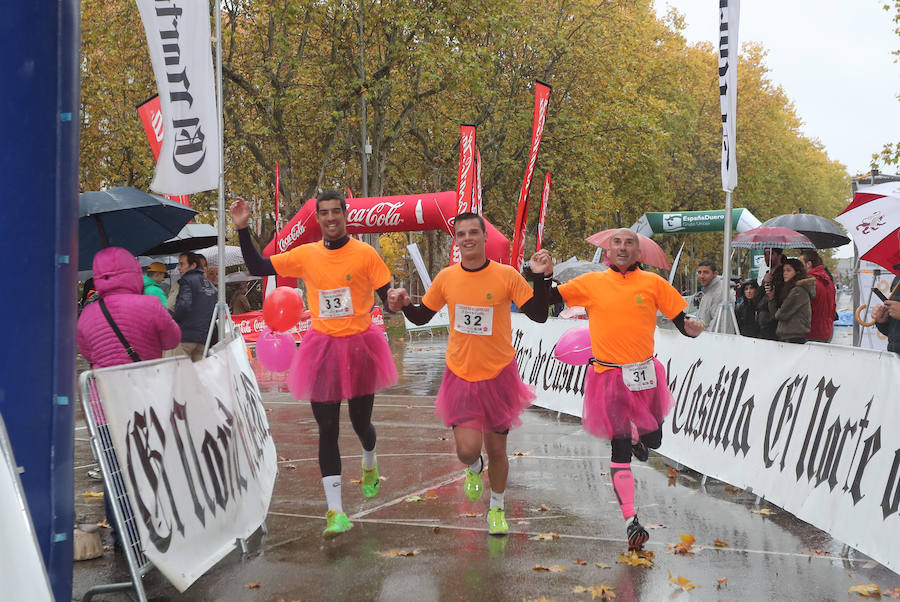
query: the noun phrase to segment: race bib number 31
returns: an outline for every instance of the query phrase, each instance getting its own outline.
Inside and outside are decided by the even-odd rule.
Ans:
[[[655,367],[652,358],[643,362],[633,364],[623,365],[621,369],[623,381],[626,387],[632,391],[641,391],[655,388],[657,385]]]
[[[353,316],[353,306],[349,286],[337,289],[319,290],[319,314],[321,318],[336,318]]]
[[[454,329],[459,332],[467,334],[480,335],[492,335],[492,329],[493,307],[471,306],[457,304],[455,307],[455,316]]]

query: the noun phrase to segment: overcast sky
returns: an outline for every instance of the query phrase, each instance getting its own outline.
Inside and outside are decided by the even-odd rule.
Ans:
[[[871,154],[879,151],[885,143],[900,141],[900,66],[891,52],[900,48],[900,37],[894,33],[890,13],[882,9],[883,0],[745,0],[741,4],[739,35],[741,44],[750,41],[761,43],[769,52],[766,60],[771,80],[780,85],[795,105],[798,114],[804,122],[803,130],[806,135],[822,141],[830,158],[842,162],[851,175],[868,172]],[[669,5],[685,15],[687,27],[684,33],[689,43],[708,41],[717,45],[718,33],[718,2],[714,0],[654,0],[658,15],[664,15]],[[894,173],[900,168],[883,169]]]

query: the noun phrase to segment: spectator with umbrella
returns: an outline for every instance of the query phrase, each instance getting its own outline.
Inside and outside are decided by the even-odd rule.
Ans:
[[[811,329],[807,336],[807,340],[822,342],[830,342],[833,335],[834,322],[837,318],[836,309],[836,291],[832,277],[825,267],[817,251],[810,249],[804,249],[800,255],[800,259],[805,265],[808,275],[815,279],[815,295],[812,301]]]
[[[781,296],[777,296],[774,287],[767,287],[766,292],[768,299],[768,311],[777,321],[776,334],[779,341],[803,344],[807,342],[806,336],[811,326],[811,301],[815,294],[815,279],[808,277],[805,267],[801,261],[794,258],[786,259],[783,266],[784,285],[781,292]]]

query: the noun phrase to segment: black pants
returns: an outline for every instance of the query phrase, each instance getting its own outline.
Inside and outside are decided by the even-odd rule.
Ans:
[[[338,442],[341,402],[311,402],[313,413],[318,425],[319,435],[319,461],[321,473],[323,477],[341,474],[341,460]],[[364,449],[368,451],[375,449],[376,439],[376,431],[371,422],[371,418],[374,402],[374,394],[348,399],[349,414],[352,425]]]
[[[611,446],[612,450],[611,457],[611,462],[622,463],[630,463],[632,459],[632,441],[630,437],[618,437],[611,440]],[[650,449],[658,449],[661,445],[662,435],[661,426],[657,430],[640,436],[640,441]]]

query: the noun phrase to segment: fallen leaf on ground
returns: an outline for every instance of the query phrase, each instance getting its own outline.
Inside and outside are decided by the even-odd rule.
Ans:
[[[677,477],[678,471],[672,467],[670,466],[668,467],[667,468],[667,475],[669,478],[673,478]]]
[[[601,471],[600,474],[600,476],[608,476],[609,474],[609,472],[607,471]]]
[[[721,589],[723,586],[727,586],[727,577],[717,578],[717,589]]]
[[[670,571],[668,574],[668,580],[678,586],[684,591],[688,591],[696,588],[700,586],[692,584],[690,580],[679,575],[674,579]]]
[[[406,503],[407,502],[420,502],[425,501],[423,500],[425,499],[418,495],[415,495],[405,498]]]
[[[437,492],[430,490],[425,493],[425,498],[428,499],[436,499],[439,497],[438,496]]]
[[[262,585],[258,583],[249,583],[244,586],[248,589],[259,589]]]
[[[648,524],[643,526],[647,529],[653,530],[666,528],[666,526],[662,524]]]
[[[733,494],[737,494],[743,492],[743,490],[739,488],[735,487],[731,485],[726,485],[725,487],[725,491]]]
[[[774,512],[767,508],[762,508],[764,509],[756,510],[750,510],[751,513],[759,514],[762,515],[767,516],[776,514]]]
[[[287,461],[287,458],[283,456],[278,456],[278,461],[282,462]]]
[[[351,484],[361,484],[362,480],[363,479],[351,479]]]
[[[105,493],[101,492],[96,492],[86,491],[82,494],[86,497],[91,498],[103,498]]]
[[[900,587],[890,590],[884,590],[882,591],[882,595],[892,598],[900,598]]]
[[[714,546],[718,548],[720,548],[729,547],[730,543],[722,540],[718,539],[714,540]]]
[[[595,566],[601,569],[607,569],[611,568],[610,565],[607,565],[603,563],[595,562]]]
[[[627,553],[620,553],[619,562],[627,564],[631,566],[642,566],[651,567],[653,566],[652,557],[647,557],[639,555],[637,551],[631,551]]]
[[[527,520],[519,520],[515,521],[516,526],[517,525],[527,525],[531,523]]]
[[[531,456],[533,452],[529,451],[523,452],[519,451],[515,451],[513,454],[514,457],[527,456]]]
[[[388,479],[388,477],[384,476],[379,476],[379,480],[382,481],[384,481]]]
[[[523,597],[523,602],[554,602],[554,601],[543,596],[541,598],[533,599],[524,599]]]
[[[875,584],[861,584],[849,588],[848,593],[855,593],[862,597],[878,597],[881,593],[879,586]]]
[[[540,511],[549,511],[550,509],[547,505],[542,503],[540,507]]]
[[[827,555],[827,551],[823,549],[819,548],[815,548],[815,549],[810,546],[809,549],[811,555],[816,556],[823,556]]]
[[[386,552],[377,552],[378,555],[382,557],[409,557],[414,556],[420,553],[419,549],[406,550],[398,549],[393,549]]]
[[[543,541],[552,540],[556,540],[560,539],[559,533],[551,532],[543,533],[529,539],[534,540]]]
[[[101,520],[96,523],[98,527],[105,528],[110,528],[110,524],[105,520]]]
[[[440,533],[440,528],[439,526],[435,526],[433,529],[433,531],[435,534]]]
[[[535,571],[560,572],[568,570],[566,567],[560,565],[546,566],[540,565],[536,565],[532,568]]]
[[[484,516],[484,513],[468,512],[457,515],[460,517],[471,518]]]
[[[588,586],[590,587],[577,586],[573,588],[572,593],[592,593],[592,599],[599,599],[603,601],[609,600],[616,597],[613,588],[600,584],[602,585]]]
[[[575,563],[578,565],[586,565],[587,563],[586,561],[580,558],[576,558]]]
[[[696,540],[692,534],[680,534],[681,543],[670,545],[668,551],[674,554],[692,554],[691,549]]]
[[[294,470],[298,467],[296,465],[292,464],[288,464],[284,466],[289,470]]]

